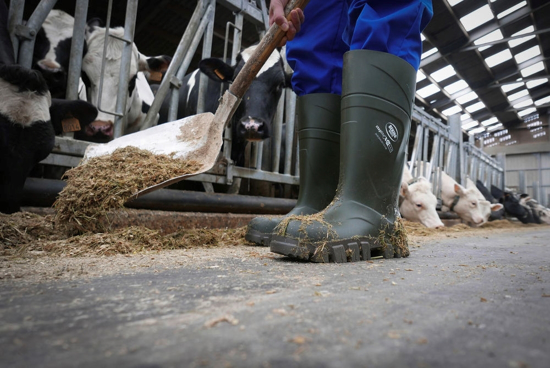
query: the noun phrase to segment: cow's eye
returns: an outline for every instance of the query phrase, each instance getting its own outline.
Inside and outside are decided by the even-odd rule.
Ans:
[[[415,207],[421,208],[422,206],[423,205],[419,203],[415,205],[417,206]]]
[[[477,203],[476,202],[472,202],[472,206],[475,207],[477,206]]]

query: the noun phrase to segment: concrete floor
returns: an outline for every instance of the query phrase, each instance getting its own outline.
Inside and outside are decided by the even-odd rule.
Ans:
[[[0,367],[374,367],[479,367],[546,368],[550,366],[550,229],[530,231],[504,232],[487,237],[447,238],[414,248],[410,258],[346,264],[309,264],[278,257],[242,258],[228,257],[207,266],[180,266],[161,271],[146,269],[127,274],[64,281],[26,282],[4,279],[0,284]],[[270,255],[265,248],[257,248],[260,254]]]

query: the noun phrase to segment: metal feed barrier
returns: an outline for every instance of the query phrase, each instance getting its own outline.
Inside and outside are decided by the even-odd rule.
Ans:
[[[433,185],[433,192],[437,198],[441,198],[441,171],[445,172],[459,183],[464,186],[468,177],[474,181],[480,179],[487,188],[492,184],[500,188],[504,188],[504,170],[501,163],[470,143],[463,143],[460,116],[454,115],[449,117],[449,125],[445,125],[439,120],[427,114],[419,108],[414,105],[413,114],[413,120],[416,124],[416,130],[412,152],[409,158],[411,172],[414,177],[426,177]]]
[[[479,179],[486,185],[494,184],[503,188],[504,172],[500,163],[472,145],[463,142],[459,115],[449,117],[449,126],[444,124],[415,106],[413,110],[413,120],[416,124],[416,132],[409,157],[413,177],[424,176],[432,181],[434,194],[440,199],[442,170],[463,185],[468,175],[473,180]],[[201,40],[203,44],[202,58],[211,57],[214,21],[217,5],[221,5],[233,11],[235,21],[226,23],[224,58],[234,63],[237,55],[241,50],[244,19],[253,24],[260,39],[267,28],[267,11],[265,0],[254,1],[246,0],[199,0],[189,23],[183,35],[147,116],[147,122],[155,118],[165,97],[169,94],[171,102],[169,115],[173,120],[177,115],[177,100],[182,81]],[[236,167],[230,158],[232,140],[230,127],[226,129],[224,139],[223,158],[211,171],[187,179],[202,182],[207,192],[213,192],[212,183],[231,185],[229,192],[236,193],[241,179],[248,178],[276,183],[297,185],[299,181],[298,150],[295,134],[295,118],[296,96],[290,89],[286,89],[281,96],[274,119],[272,137],[269,141],[253,143],[250,150],[250,164],[246,167]],[[12,1],[10,7],[9,28],[14,40],[14,47],[21,63],[30,67],[35,34],[51,8],[55,5],[56,0],[42,0],[25,27],[22,21],[23,1]],[[122,67],[116,111],[112,112],[115,117],[115,137],[121,136],[126,101],[124,97],[128,84],[129,66],[137,12],[137,0],[128,0],[124,40],[126,46],[121,63]],[[77,0],[76,7],[74,37],[67,95],[72,99],[77,99],[82,50],[88,0]],[[68,137],[57,137],[54,150],[42,163],[58,166],[71,167],[77,166],[88,144]],[[204,112],[206,89],[200,88],[197,112]],[[227,58],[229,34],[233,30],[231,57]],[[106,24],[110,24],[112,0],[109,0]],[[201,87],[206,87],[207,76],[201,75]],[[279,173],[282,158],[283,166]]]

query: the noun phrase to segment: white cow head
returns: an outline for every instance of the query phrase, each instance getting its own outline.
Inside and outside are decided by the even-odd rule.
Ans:
[[[456,197],[454,207],[451,209],[458,214],[461,219],[474,225],[481,225],[486,221],[481,209],[480,200],[479,200],[477,191],[472,188],[467,189],[455,182],[454,186],[454,190]]]
[[[477,194],[479,204],[478,205],[481,213],[483,217],[483,222],[480,224],[476,224],[479,225],[488,222],[492,212],[501,210],[503,207],[503,205],[498,203],[494,204],[485,199],[485,198],[474,182],[469,178],[467,178],[466,186],[468,190],[471,190]]]
[[[432,187],[428,180],[424,178],[419,178],[417,181],[409,185],[405,182],[402,182],[400,194],[403,198],[400,208],[401,215],[407,220],[420,223],[429,228],[439,228],[444,226],[439,217],[436,210],[437,200],[435,196],[432,192]]]
[[[88,50],[83,60],[82,67],[82,76],[87,88],[87,95],[90,102],[105,111],[115,111],[120,73],[120,66],[124,42],[111,36],[107,41],[105,68],[102,91],[101,104],[99,104],[99,87],[101,75],[101,68],[105,39],[105,28],[99,26],[93,22],[88,24],[86,39]],[[147,57],[140,53],[135,44],[132,44],[132,52],[129,82],[126,107],[127,123],[123,130],[124,134],[148,128],[142,125],[148,108],[143,106],[143,102],[136,86],[137,75],[139,71],[154,71],[161,72],[166,71],[171,58],[167,56]],[[100,111],[96,121],[91,124],[86,132],[87,136],[94,137],[92,141],[106,142],[113,139],[115,115]],[[122,27],[109,29],[110,35],[121,38],[125,35]]]

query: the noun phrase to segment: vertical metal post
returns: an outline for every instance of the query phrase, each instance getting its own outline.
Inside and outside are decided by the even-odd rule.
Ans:
[[[286,105],[285,110],[286,114],[285,119],[286,124],[285,157],[284,174],[290,175],[291,171],[292,161],[292,157],[293,141],[295,129],[296,98],[296,94],[289,88],[287,88],[286,97]]]
[[[430,181],[431,181],[432,175],[432,171],[434,167],[434,160],[437,168],[439,148],[439,138],[440,140],[439,132],[436,132],[434,135],[432,149],[431,157],[429,163],[428,172],[426,178]],[[435,179],[435,174],[434,177]]]
[[[19,0],[17,1],[11,1],[10,4],[8,16],[8,29],[12,43],[14,54],[15,62],[18,63],[19,49],[19,38],[16,36],[15,31],[16,26],[22,24],[25,2],[25,0]]]
[[[504,153],[497,153],[496,155],[496,159],[503,171],[499,175],[499,177],[498,184],[496,184],[500,189],[504,189],[506,185],[506,157]]]
[[[410,157],[411,165],[410,170],[411,168],[411,173],[414,178],[420,176],[419,167],[415,163],[418,159],[419,153],[421,150],[422,139],[423,133],[423,126],[421,122],[417,123],[417,127],[415,135],[415,140],[413,146],[413,150]]]
[[[201,40],[204,34],[207,24],[213,21],[213,9],[212,5],[208,5],[205,13],[196,31],[190,29],[190,33],[195,35],[194,36],[188,49],[186,50],[184,58],[177,72],[176,78],[180,84],[183,79]],[[179,87],[177,87],[172,84],[172,88],[170,98],[168,117],[168,121],[173,121],[177,119],[179,98]],[[190,24],[188,27],[193,25]]]
[[[132,54],[133,48],[133,43],[135,27],[137,15],[138,1],[136,0],[129,0],[127,3],[123,38],[125,43],[122,52],[120,72],[117,98],[116,109],[116,113],[123,116],[115,116],[114,133],[114,137],[117,138],[123,135],[124,122],[127,118],[126,111],[128,87]]]
[[[197,113],[201,113],[205,112],[205,105],[206,97],[208,82],[208,77],[201,73],[199,79],[198,99],[197,106]],[[203,38],[202,53],[202,59],[211,57],[212,42],[214,33],[214,22],[211,22],[206,28]],[[216,4],[216,0],[211,0],[210,3],[215,8]]]
[[[233,38],[233,42],[231,54],[231,65],[235,65],[237,56],[241,50],[241,43],[244,20],[244,15],[240,12],[235,15],[235,20]],[[227,162],[231,163],[231,151],[233,134],[231,124],[229,124],[225,127],[224,136],[224,144],[223,153],[225,159],[226,157]],[[230,167],[228,167],[227,173],[230,174]],[[226,57],[225,50],[224,51],[224,57]]]
[[[88,0],[77,0],[75,7],[75,19],[71,44],[69,65],[67,79],[66,99],[71,100],[78,100],[78,88],[81,71],[82,60],[85,40],[85,33],[88,5]]]
[[[459,114],[455,114],[450,116],[448,121],[450,129],[449,131],[451,140],[455,142],[458,146],[456,148],[456,159],[450,164],[454,166],[458,164],[458,166],[456,170],[454,179],[460,184],[464,184],[464,168],[463,159],[464,151],[463,149],[462,134],[460,116]]]
[[[25,25],[15,25],[16,34],[20,35],[23,39],[20,40],[20,46],[18,56],[18,64],[24,67],[31,68],[33,56],[35,40],[36,35],[40,29],[44,21],[51,10],[56,4],[57,0],[41,0]]]
[[[523,170],[522,170],[518,172],[519,178],[519,182],[518,184],[520,193],[526,193],[525,173]]]
[[[423,156],[422,163],[422,176],[426,177],[427,179],[428,173],[427,174],[428,166],[428,161],[429,163],[428,154],[429,136],[430,130],[425,128],[424,132],[423,153],[422,158]]]
[[[206,4],[213,4],[213,8],[215,8],[215,3],[211,0],[199,0],[194,12],[188,25],[173,56],[172,60],[157,91],[155,98],[149,110],[145,119],[144,125],[151,126],[156,118],[162,104],[169,90],[171,80],[180,66],[189,48],[194,33],[199,25],[202,16],[206,10]],[[211,45],[211,41],[209,45],[203,45],[203,53],[206,46],[208,46],[208,51],[210,51]],[[214,22],[211,22],[210,28],[212,28]]]
[[[282,93],[278,102],[277,108],[273,120],[272,148],[273,155],[272,160],[272,172],[279,172],[280,158],[281,149],[282,133],[282,129],[284,113],[285,101],[285,97],[286,91],[283,89]]]

